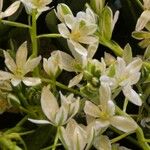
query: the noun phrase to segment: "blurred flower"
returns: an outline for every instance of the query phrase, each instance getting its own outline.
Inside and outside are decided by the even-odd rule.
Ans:
[[[31,59],[30,57],[27,61],[27,44],[25,41],[19,48],[16,54],[16,63],[13,59],[8,52],[4,51],[5,61],[5,63],[7,67],[12,73],[11,73],[4,71],[0,71],[0,80],[10,80],[11,78],[11,84],[12,82],[13,86],[16,86],[22,81],[25,85],[30,86],[34,86],[41,83],[41,80],[39,78],[33,77],[24,77],[27,73],[31,72],[39,63],[41,59],[41,56]]]
[[[103,82],[108,83],[111,87],[112,89],[116,89],[119,85],[122,89],[123,93],[128,100],[129,100],[136,105],[140,106],[142,105],[142,101],[138,94],[132,89],[132,85],[136,84],[140,78],[140,70],[142,66],[142,60],[139,58],[137,58],[127,65],[125,61],[122,58],[118,57],[116,62],[115,69],[115,73],[113,77],[110,77],[106,75],[101,76],[100,78],[101,82]]]
[[[78,99],[74,98],[73,94],[71,94],[68,96],[67,97],[60,93],[61,103],[61,107],[59,107],[56,97],[52,94],[48,87],[44,87],[42,91],[41,100],[41,106],[44,113],[49,120],[41,120],[29,119],[31,122],[39,124],[51,124],[57,126],[63,125],[67,123],[71,118],[75,116],[79,109],[80,105],[79,97]]]
[[[7,8],[4,12],[2,11],[3,5],[3,0],[0,0],[0,19],[11,16],[13,14],[16,12],[20,5],[20,1],[16,1]]]
[[[143,5],[144,10],[140,17],[139,18],[137,22],[135,30],[138,31],[142,30],[147,24],[150,20],[150,0],[143,0],[144,4]]]
[[[60,139],[64,146],[67,150],[87,150],[91,147],[94,137],[94,132],[93,128],[84,127],[79,125],[75,122],[76,121],[72,119],[72,120],[69,121],[66,127],[66,129],[63,127],[60,128]]]
[[[47,58],[49,59],[44,58],[43,61],[43,67],[46,73],[52,78],[56,78],[59,74],[61,70],[59,66],[60,62],[59,61],[59,57],[58,53],[53,53],[55,52],[51,53],[51,57]]]
[[[111,92],[110,88],[107,83],[101,83],[101,85],[99,91],[99,96],[100,94],[99,100],[99,104],[97,105],[89,101],[86,101],[85,104],[84,111],[86,114],[87,115],[94,119],[97,123],[99,122],[101,128],[105,128],[110,126],[108,125],[111,125],[120,130],[126,132],[131,132],[135,130],[136,130],[137,126],[136,122],[130,118],[129,118],[125,116],[121,116],[115,115],[115,105],[111,99]]]
[[[27,13],[30,14],[32,14],[32,11],[35,10],[37,11],[37,17],[43,12],[49,10],[50,9],[47,5],[51,3],[53,1],[51,0],[20,0],[24,5]]]

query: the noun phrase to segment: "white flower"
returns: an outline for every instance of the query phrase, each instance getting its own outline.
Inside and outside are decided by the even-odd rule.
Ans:
[[[39,124],[51,124],[55,126],[60,126],[66,124],[71,118],[75,116],[79,109],[80,103],[79,98],[74,98],[73,94],[71,94],[68,96],[67,97],[60,93],[61,101],[61,107],[59,107],[56,97],[52,94],[48,87],[44,87],[42,91],[41,98],[41,106],[44,113],[49,120],[41,120],[29,119],[31,122]]]
[[[52,78],[56,78],[58,75],[60,71],[60,67],[59,66],[60,62],[59,61],[59,57],[58,53],[54,53],[54,52],[50,55],[52,56],[47,59],[45,57],[43,60],[43,67],[46,73]]]
[[[87,16],[92,16],[90,13],[89,9],[88,8],[87,13],[81,12],[77,14],[77,17],[73,17],[75,16],[69,14],[64,16],[64,23],[62,23],[58,25],[58,29],[60,33],[63,37],[67,39],[68,45],[70,44],[73,45],[74,48],[76,52],[83,56],[87,56],[87,50],[89,45],[93,45],[93,43],[97,43],[98,46],[98,37],[94,35],[97,29],[97,25],[94,20],[94,17],[90,17],[90,18]],[[95,47],[96,49],[98,48],[96,47]],[[85,45],[87,46],[84,46]]]
[[[139,18],[137,22],[135,30],[138,31],[142,30],[147,24],[150,20],[150,0],[143,0],[144,4],[143,5],[144,10],[140,17]]]
[[[76,121],[72,119],[72,120],[69,121],[66,127],[66,129],[63,127],[60,128],[60,135],[59,137],[65,148],[65,149],[70,150],[88,150],[91,146],[93,141],[94,135],[94,131],[91,127],[90,130],[88,127],[84,127],[79,125],[75,122]]]
[[[110,88],[106,82],[106,84],[102,83],[100,88],[99,91],[100,96],[99,100],[99,104],[97,105],[89,101],[86,101],[84,109],[84,111],[86,114],[87,115],[94,119],[97,123],[99,122],[101,128],[105,128],[110,126],[108,125],[111,125],[120,130],[126,132],[131,132],[135,130],[136,130],[137,126],[136,122],[130,118],[123,116],[115,115],[115,105],[111,99],[111,92]]]
[[[13,14],[16,12],[20,5],[20,1],[16,1],[7,8],[4,12],[2,11],[3,5],[3,0],[0,0],[0,19],[11,16]]]
[[[121,87],[124,94],[128,100],[129,100],[136,105],[141,106],[142,104],[141,98],[139,96],[132,88],[132,85],[136,84],[140,78],[140,71],[142,64],[142,60],[139,58],[137,58],[127,65],[126,64],[126,63],[122,58],[118,57],[117,60],[115,67],[115,75],[113,77],[109,77],[105,75],[101,76],[100,78],[101,82],[106,82],[114,89],[118,87],[119,86]]]
[[[50,7],[46,6],[52,2],[52,0],[20,0],[24,5],[27,12],[27,13],[31,14],[33,10],[36,10],[37,12],[37,17],[43,12],[49,10],[49,8]]]
[[[33,86],[41,83],[41,80],[39,78],[33,77],[24,77],[27,73],[31,72],[39,63],[41,59],[41,56],[31,59],[29,58],[27,61],[27,45],[25,41],[19,48],[16,54],[16,63],[13,59],[8,52],[4,51],[5,61],[5,63],[7,67],[12,73],[11,73],[4,71],[0,71],[0,80],[10,80],[11,78],[11,83],[15,86],[16,86],[22,81],[25,85],[29,86]]]

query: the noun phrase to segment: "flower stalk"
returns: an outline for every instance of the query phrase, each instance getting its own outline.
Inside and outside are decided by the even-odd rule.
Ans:
[[[56,149],[59,137],[59,131],[60,127],[58,125],[57,129],[56,134],[54,141],[54,143],[52,147],[52,150],[55,150]]]

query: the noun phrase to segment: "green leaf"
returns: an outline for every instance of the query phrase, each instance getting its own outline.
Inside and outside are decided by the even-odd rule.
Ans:
[[[145,53],[144,54],[144,59],[146,59],[150,58],[150,44],[146,49]]]
[[[142,31],[135,31],[133,32],[132,33],[132,37],[134,37],[136,39],[140,40],[145,39],[149,39],[150,37],[150,32]]]

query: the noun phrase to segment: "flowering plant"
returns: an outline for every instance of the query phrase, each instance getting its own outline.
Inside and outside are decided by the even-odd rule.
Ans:
[[[128,0],[123,1],[119,0],[86,0],[74,1],[66,0],[62,1],[42,0],[20,0],[6,1],[0,0],[0,54],[1,58],[0,79],[0,149],[5,150],[47,150],[51,149],[82,150],[120,150],[137,149],[150,150],[150,71],[150,20],[149,16],[150,12],[150,0],[136,0],[132,2]],[[128,23],[124,26],[123,18],[129,19]],[[75,8],[74,3],[80,4]],[[129,17],[128,12],[132,12]],[[128,33],[124,32],[126,29]]]

